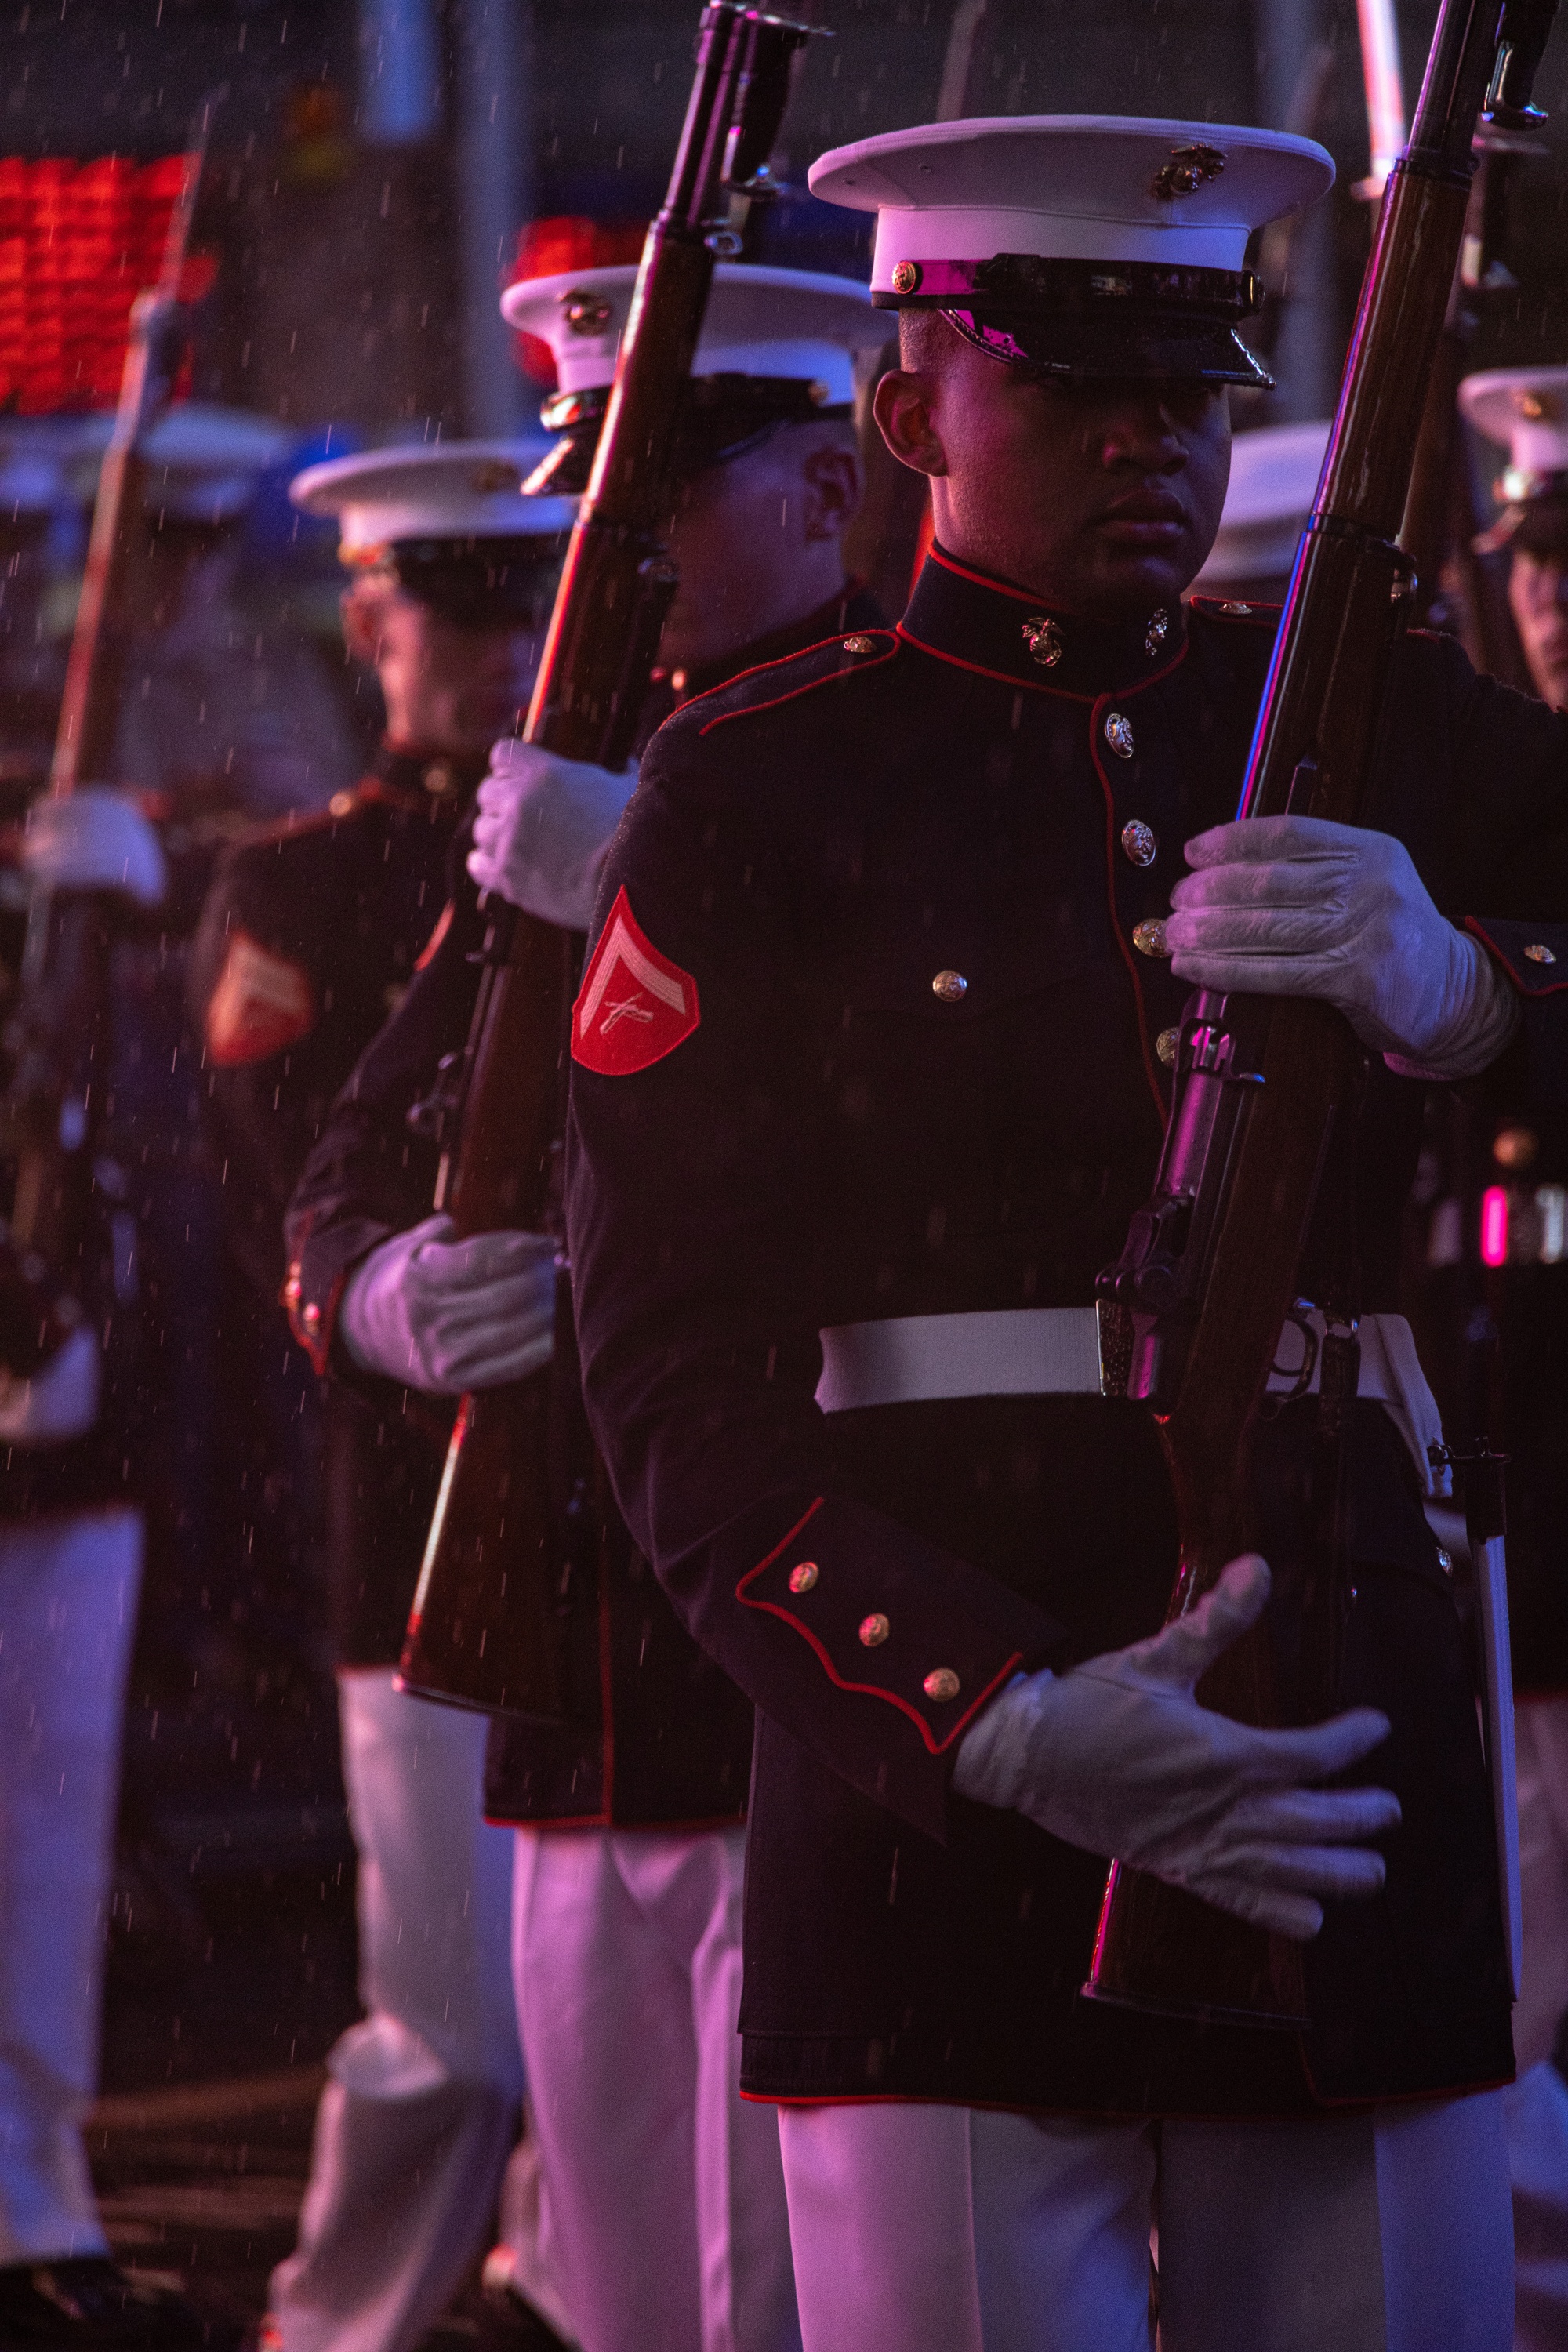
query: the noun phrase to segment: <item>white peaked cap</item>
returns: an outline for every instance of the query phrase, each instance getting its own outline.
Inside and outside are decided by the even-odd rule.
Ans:
[[[1466,377],[1457,395],[1461,414],[1481,435],[1508,450],[1510,469],[1522,476],[1542,476],[1568,471],[1568,367],[1489,371]]]
[[[140,442],[139,454],[145,464],[143,507],[174,520],[216,525],[241,516],[252,500],[260,474],[284,461],[299,441],[297,431],[262,415],[223,404],[193,400],[177,403],[163,411]],[[75,429],[71,454],[79,469],[100,461],[115,425],[114,413],[104,411],[69,421]],[[96,475],[81,479],[80,492],[90,499]]]
[[[890,339],[891,324],[872,309],[868,289],[855,279],[741,262],[716,266],[691,373],[696,378],[727,373],[820,383],[820,406],[844,406],[856,396],[856,356],[881,352]],[[552,349],[563,394],[597,389],[611,383],[638,271],[627,263],[520,281],[501,296],[501,310],[508,323],[543,341]]]
[[[1045,257],[1241,270],[1249,234],[1274,217],[1305,208],[1327,192],[1335,177],[1332,161],[1322,146],[1306,138],[1257,128],[1172,120],[1089,116],[973,118],[917,126],[833,149],[812,164],[807,176],[812,194],[829,202],[878,215],[872,289],[895,293],[894,271],[900,263],[987,259],[1005,252]],[[1199,184],[1188,189],[1182,157],[1201,153]]]
[[[1237,435],[1233,446],[1230,478],[1215,544],[1194,584],[1201,593],[1208,578],[1236,583],[1274,577],[1289,570],[1312,507],[1331,430],[1329,420],[1258,427]]]
[[[309,514],[339,519],[341,556],[347,562],[393,543],[417,539],[514,538],[558,534],[572,528],[576,500],[558,498],[524,498],[519,488],[523,474],[538,461],[539,443],[499,440],[386,447],[326,461],[305,469],[289,485],[290,500]]]

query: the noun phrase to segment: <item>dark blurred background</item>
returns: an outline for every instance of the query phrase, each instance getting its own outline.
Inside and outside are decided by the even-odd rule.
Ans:
[[[214,842],[228,824],[321,803],[376,731],[374,687],[347,669],[337,641],[334,536],[295,517],[284,488],[299,463],[374,442],[531,432],[547,379],[499,319],[497,293],[515,274],[630,255],[667,180],[687,91],[698,0],[7,0],[0,29],[0,160],[150,163],[178,152],[203,95],[222,87],[193,239],[210,285],[196,305],[188,395],[275,421],[289,436],[247,509],[229,641],[329,681],[349,765],[269,807],[214,802],[192,833],[191,905]],[[336,1764],[336,1717],[321,1628],[309,1370],[278,1322],[235,1350],[234,1270],[224,1254],[221,1172],[200,1157],[200,1066],[178,1030],[180,940],[173,930],[135,966],[147,1007],[135,1050],[160,1082],[145,1091],[149,1318],[157,1366],[150,1408],[150,1559],[128,1722],[120,1865],[113,1906],[100,2171],[117,2244],[147,2259],[163,2242],[187,2269],[197,2252],[255,2287],[289,2240],[320,2058],[353,2010],[353,1858]],[[1321,215],[1258,257],[1272,293],[1258,331],[1279,388],[1237,408],[1241,425],[1328,415],[1370,238],[1369,146],[1356,0],[813,0],[801,9],[829,35],[805,52],[778,161],[784,200],[747,227],[749,257],[866,275],[866,225],[808,198],[805,168],[827,146],[941,114],[1101,111],[1249,121],[1312,133],[1332,151],[1340,180]],[[1536,92],[1551,119],[1512,182],[1509,271],[1484,305],[1470,365],[1568,361],[1568,37],[1557,37]],[[37,614],[25,631],[30,689],[46,719],[58,692],[90,487],[39,541]],[[1406,113],[1414,102],[1436,0],[1405,0],[1398,12]],[[0,783],[37,765],[0,725]],[[40,420],[0,412],[0,456]],[[11,652],[0,690],[22,709]]]

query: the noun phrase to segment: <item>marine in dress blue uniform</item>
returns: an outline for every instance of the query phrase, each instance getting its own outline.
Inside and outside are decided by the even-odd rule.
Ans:
[[[939,539],[896,631],[854,633],[688,705],[657,736],[606,869],[574,1032],[567,1213],[588,1411],[630,1528],[693,1633],[758,1706],[748,1877],[742,2084],[780,2105],[806,2345],[1142,2341],[1142,2244],[1158,2138],[1165,2341],[1268,2341],[1414,2345],[1461,2306],[1474,2343],[1504,2343],[1508,2221],[1495,2101],[1451,2098],[1512,2074],[1489,1804],[1462,1631],[1395,1409],[1362,1392],[1352,1453],[1353,1580],[1342,1700],[1382,1708],[1393,1736],[1355,1778],[1394,1788],[1404,1813],[1379,1895],[1335,1906],[1306,1952],[1312,2027],[1302,2035],[1182,2025],[1082,2001],[1106,1862],[951,1785],[964,1740],[1016,1675],[1119,1650],[1160,1626],[1175,1569],[1174,1514],[1152,1425],[1084,1369],[1028,1381],[990,1367],[879,1392],[865,1367],[929,1352],[930,1321],[1087,1310],[1154,1172],[1183,1002],[1164,933],[1185,842],[1234,810],[1276,616],[1239,604],[1164,601],[1119,619],[1087,618],[946,551]],[[997,363],[1073,383],[1257,381],[1240,337],[1247,230],[1327,182],[1310,143],[1212,126],[1051,120],[934,126],[846,149],[813,169],[817,193],[880,209],[874,285],[889,302],[924,301]],[[1511,1068],[1532,1099],[1562,1087],[1568,859],[1568,732],[1558,717],[1476,676],[1452,644],[1413,635],[1401,649],[1368,824],[1405,841],[1436,906],[1479,930],[1523,1006]],[[1394,1310],[1396,1238],[1419,1136],[1422,1088],[1376,1062],[1329,1171],[1300,1285],[1322,1297],[1342,1248],[1331,1206],[1351,1204],[1363,1317]],[[1289,1559],[1315,1421],[1305,1400],[1269,1423],[1261,1476],[1271,1553]],[[1469,2273],[1448,2264],[1430,2179],[1468,2170]],[[1373,2180],[1427,2180],[1417,2263],[1403,2260],[1399,2200]],[[1390,2102],[1422,2100],[1398,2151]]]
[[[559,1327],[552,1381],[561,1603],[566,1621],[571,1720],[560,1730],[502,1719],[492,1730],[486,1799],[492,1818],[519,1823],[515,1978],[524,2052],[574,2322],[589,2352],[651,2341],[784,2347],[797,2341],[776,2132],[735,2095],[742,1832],[752,1748],[752,1707],[686,1633],[607,1499],[583,1421],[569,1311]],[[645,737],[671,709],[726,677],[881,617],[844,578],[839,536],[858,485],[852,426],[856,354],[886,341],[864,289],[842,280],[739,267],[717,273],[679,445],[679,502],[671,541],[683,578],[642,719]],[[472,878],[462,875],[433,955],[339,1100],[298,1190],[289,1217],[299,1301],[323,1364],[370,1399],[393,1396],[408,1348],[389,1350],[382,1381],[367,1370],[364,1285],[395,1320],[397,1278],[433,1192],[437,1148],[427,1120],[408,1118],[468,1033],[485,924]],[[481,845],[472,872],[544,919],[583,929],[606,841],[635,780],[503,743],[480,796]],[[569,416],[556,480],[590,454],[635,278],[631,269],[605,269],[512,289],[507,315],[552,341]]]
[[[350,585],[344,620],[382,669],[388,733],[366,777],[317,815],[250,834],[222,858],[196,935],[189,993],[205,1051],[214,1148],[222,1156],[233,1243],[252,1285],[258,1347],[272,1354],[284,1274],[283,1210],[338,1089],[410,982],[445,903],[451,848],[485,764],[485,744],[527,694],[574,509],[570,500],[520,495],[536,445],[458,443],[370,453],[310,467],[290,488],[304,510],[336,517]],[[436,2318],[473,2254],[512,2147],[521,2082],[508,1966],[510,1844],[481,1820],[482,1725],[395,1691],[393,1677],[451,1418],[401,1393],[370,1402],[335,1383],[321,1400],[330,1631],[338,1675],[344,1773],[359,1857],[360,1977],[367,2014],[333,2050],[298,2249],[274,2276],[266,2339],[293,2352],[320,2345],[376,2352],[409,2340]],[[532,2242],[523,2274],[551,2302],[547,2265]]]

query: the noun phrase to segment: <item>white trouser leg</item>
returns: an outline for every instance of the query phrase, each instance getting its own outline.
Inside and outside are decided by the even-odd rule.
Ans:
[[[562,2261],[536,2126],[525,2113],[524,2132],[508,2161],[499,2194],[499,2242],[494,2258],[502,2264],[500,2274],[507,2284],[539,2313],[565,2344],[576,2342],[574,2323],[566,2304]],[[486,2265],[487,2282],[492,2272],[489,2260]]]
[[[780,2129],[805,2352],[1149,2352],[1149,2231],[1156,2167],[1150,2132],[1141,2125],[1101,2126],[943,2105],[900,2102],[780,2108]]]
[[[143,1526],[137,1511],[115,1508],[0,1527],[0,2262],[107,2252],[79,2137],[79,2116],[96,2089],[102,1991],[102,1950],[117,1797],[124,1695],[142,1570]]]
[[[1549,2061],[1527,2071],[1511,2089],[1504,2093],[1516,2250],[1515,2352],[1560,2352],[1568,2342],[1568,2085]]]
[[[534,2121],[544,2160],[569,2307],[586,2352],[789,2352],[798,2344],[773,2112],[738,2098],[739,1903],[743,1833],[525,1830],[518,1833],[513,1969]]]
[[[360,1991],[368,2017],[342,2036],[330,2055],[297,2251],[273,2274],[271,2302],[287,2352],[406,2352],[442,2308],[481,2239],[513,2137],[521,2078],[507,1962],[511,1838],[481,1819],[485,1718],[395,1692],[391,1670],[353,1672],[339,1677],[343,1768],[359,1862]]]
[[[1147,2262],[1152,2206],[1160,2221],[1162,2352],[1497,2352],[1510,2344],[1510,2239],[1499,2095],[1299,2124],[1106,2125],[911,2104],[782,2108],[779,2117],[805,2352],[1148,2352]]]
[[[1257,2352],[1507,2352],[1512,2339],[1512,2241],[1500,2094],[1293,2123],[1169,2123],[1163,2127],[1159,2190],[1162,2352],[1211,2352],[1240,2343]]]
[[[1521,2074],[1550,2054],[1559,2022],[1568,2007],[1568,1694],[1516,1699],[1515,1727],[1523,1927],[1521,1996],[1512,2014],[1515,2048]]]

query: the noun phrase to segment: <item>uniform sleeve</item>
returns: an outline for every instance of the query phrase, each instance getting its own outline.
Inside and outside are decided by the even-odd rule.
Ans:
[[[1384,753],[1399,817],[1392,826],[1409,845],[1440,908],[1479,940],[1520,994],[1521,1025],[1504,1056],[1509,1097],[1520,1110],[1568,1108],[1568,716],[1474,671],[1456,643],[1413,637],[1402,692],[1394,698]]]
[[[835,1487],[826,1425],[819,1410],[823,1172],[836,1010],[817,986],[810,904],[785,847],[745,804],[734,745],[724,774],[686,720],[657,737],[600,891],[602,917],[574,1014],[566,1204],[587,1407],[625,1517],[691,1633],[763,1712],[855,1786],[936,1838],[944,1836],[951,1762],[963,1730],[1012,1673],[1058,1655],[1059,1628],[995,1579]]]
[[[464,879],[439,920],[431,945],[397,1008],[365,1050],[335,1101],[288,1202],[284,1231],[289,1265],[283,1296],[296,1337],[310,1352],[318,1372],[344,1368],[332,1350],[337,1311],[349,1272],[377,1244],[430,1213],[441,1144],[439,1122],[428,1110],[444,1056],[462,1052],[478,991],[479,967],[473,960],[484,930],[475,891]]]
[[[312,1042],[321,1015],[319,980],[303,942],[281,938],[283,878],[277,854],[244,843],[221,858],[197,922],[187,963],[186,1006],[205,1069],[204,1120],[223,1180],[232,1230],[247,1270],[264,1295],[275,1299],[281,1273],[281,1226],[284,1208],[312,1139]]]

